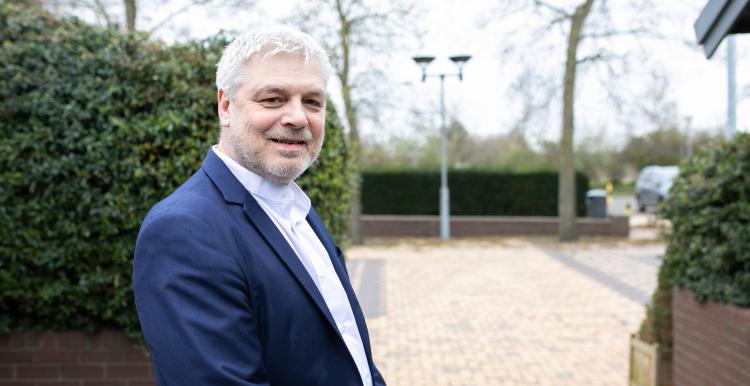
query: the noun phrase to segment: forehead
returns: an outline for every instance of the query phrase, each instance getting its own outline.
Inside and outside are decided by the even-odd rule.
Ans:
[[[320,65],[316,60],[306,59],[302,54],[290,53],[277,53],[272,55],[267,55],[261,54],[250,58],[244,65],[245,72],[244,76],[245,84],[255,87],[262,87],[269,84],[291,87],[316,87],[322,90],[325,89],[325,79]]]

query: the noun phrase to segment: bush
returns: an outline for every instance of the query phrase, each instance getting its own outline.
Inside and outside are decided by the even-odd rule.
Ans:
[[[750,135],[740,133],[729,143],[720,144],[705,156],[693,157],[688,163],[681,165],[680,175],[676,179],[662,208],[663,216],[671,221],[673,227],[667,234],[668,245],[666,255],[658,274],[658,283],[639,333],[642,339],[669,348],[672,344],[672,288],[676,285],[691,290],[698,301],[709,299],[721,303],[729,303],[746,307],[750,306]]]
[[[558,188],[558,174],[553,172],[543,172],[520,174],[482,170],[452,170],[448,172],[450,195],[450,212],[454,215],[496,215],[519,216],[557,216]],[[438,215],[440,175],[437,171],[424,171],[406,170],[404,171],[366,171],[362,173],[363,181],[362,194],[363,214]],[[588,178],[578,172],[576,179],[577,212],[579,216],[585,215],[585,193],[588,189]]]
[[[306,193],[323,220],[335,241],[340,245],[344,244],[348,228],[350,197],[350,182],[351,164],[345,138],[344,128],[334,107],[333,103],[329,99],[327,106],[325,128],[325,142],[317,160],[296,182]]]
[[[664,348],[670,348],[672,345],[672,289],[673,285],[671,277],[672,273],[668,264],[662,264],[658,272],[657,282],[657,286],[646,309],[646,316],[640,327],[639,334],[640,339],[650,343],[657,343]]]
[[[672,221],[672,229],[668,236],[668,245],[665,263],[671,269],[674,284],[691,290],[699,301],[707,299],[722,303],[731,303],[739,306],[750,307],[750,134],[738,134],[732,141],[719,145],[707,156],[695,157],[681,167],[681,173],[675,182],[663,207],[664,217]]]
[[[1,3],[0,8],[0,133],[0,316],[0,332],[17,327],[61,330],[76,329],[94,330],[107,324],[122,327],[132,336],[140,335],[131,288],[132,257],[137,230],[148,209],[187,179],[199,166],[218,133],[215,99],[214,71],[226,39],[221,37],[169,47],[146,39],[143,35],[125,35],[116,30],[93,27],[74,19],[57,20],[44,13]],[[318,162],[300,182],[339,242],[343,236],[346,212],[345,175],[347,156],[335,111],[328,110],[327,140]]]

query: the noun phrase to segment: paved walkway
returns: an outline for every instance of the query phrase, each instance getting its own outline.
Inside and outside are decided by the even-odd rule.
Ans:
[[[659,255],[663,253],[664,245],[659,243],[603,241],[561,245],[547,239],[507,238],[460,240],[443,243],[434,240],[384,241],[364,247],[353,247],[348,250],[349,272],[368,319],[375,360],[390,386],[494,385],[627,385],[629,335],[637,329],[644,314],[644,304],[654,287]]]

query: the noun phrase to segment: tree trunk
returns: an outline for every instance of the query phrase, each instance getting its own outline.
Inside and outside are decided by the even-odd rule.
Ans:
[[[360,146],[357,123],[356,112],[351,99],[350,88],[348,84],[346,87],[342,87],[345,110],[347,120],[350,129],[349,136],[349,146],[351,179],[350,212],[349,230],[350,240],[353,245],[362,245],[364,242],[361,226],[361,215],[362,211],[361,204],[361,181],[360,158]]]
[[[576,215],[576,203],[574,153],[573,141],[574,135],[574,120],[575,84],[577,61],[577,50],[583,25],[595,0],[587,0],[577,8],[572,18],[568,42],[564,81],[562,132],[560,146],[559,185],[558,209],[559,215],[559,226],[558,231],[560,241],[573,241],[577,239],[577,234],[575,225]]]
[[[361,228],[361,184],[360,161],[360,148],[357,115],[351,93],[350,68],[351,47],[350,43],[351,31],[351,23],[341,1],[337,0],[336,6],[340,24],[339,35],[341,51],[341,65],[337,72],[341,86],[346,120],[349,127],[348,141],[349,145],[351,178],[350,185],[351,189],[350,202],[349,234],[351,243],[355,245],[361,245],[364,241]]]
[[[364,239],[361,228],[361,181],[360,158],[360,144],[358,130],[358,124],[355,107],[352,100],[350,84],[342,82],[342,95],[344,102],[346,119],[349,126],[349,148],[351,169],[351,175],[350,216],[349,227],[350,241],[355,245],[363,245]]]
[[[125,9],[126,13],[126,28],[127,32],[135,32],[136,10],[137,10],[136,5],[136,0],[124,0]]]

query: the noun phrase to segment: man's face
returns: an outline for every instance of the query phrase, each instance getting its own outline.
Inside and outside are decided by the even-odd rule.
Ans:
[[[277,182],[284,183],[290,182],[304,172],[317,157],[323,144],[326,99],[325,94],[325,82],[319,65],[313,60],[307,62],[299,55],[283,53],[264,58],[260,55],[251,59],[245,64],[244,81],[232,100],[222,90],[218,90],[218,108],[222,129],[219,145],[220,150],[252,172]]]

